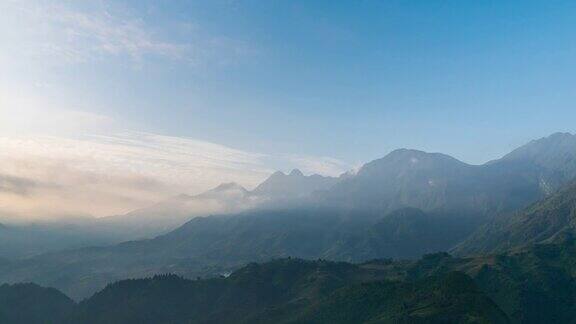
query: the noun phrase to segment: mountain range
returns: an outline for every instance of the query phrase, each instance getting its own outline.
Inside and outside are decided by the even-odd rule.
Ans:
[[[488,250],[471,241],[494,222],[503,221],[520,210],[542,199],[553,199],[555,192],[569,183],[573,176],[576,150],[572,150],[576,135],[557,134],[532,142],[499,160],[482,165],[468,165],[446,155],[412,150],[397,150],[383,158],[366,164],[356,174],[338,178],[307,177],[297,170],[287,174],[276,173],[251,192],[235,184],[226,184],[199,196],[180,196],[145,210],[132,213],[128,218],[135,222],[143,215],[177,215],[174,219],[193,218],[176,229],[152,239],[130,241],[116,245],[68,250],[0,263],[0,282],[18,283],[30,281],[60,289],[75,299],[82,299],[118,280],[150,276],[159,273],[174,273],[187,278],[216,276],[229,273],[247,263],[256,261],[263,262],[277,257],[320,258],[352,262],[360,262],[375,258],[416,258],[424,254],[455,249],[465,251],[463,246],[474,246],[468,250]],[[228,210],[209,216],[193,216],[194,202],[211,199],[220,206],[231,206]],[[553,163],[541,155],[562,157],[563,164]]]

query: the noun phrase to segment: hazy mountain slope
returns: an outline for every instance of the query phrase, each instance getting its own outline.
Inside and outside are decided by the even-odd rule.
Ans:
[[[318,257],[322,250],[326,249],[332,230],[338,224],[330,214],[313,216],[299,212],[286,212],[262,213],[231,216],[209,217],[196,218],[175,231],[155,239],[129,242],[110,247],[82,249],[44,255],[12,263],[5,267],[0,267],[0,282],[11,282],[32,281],[48,286],[55,286],[74,298],[85,297],[102,288],[108,283],[121,279],[148,276],[158,273],[173,272],[194,277],[198,275],[214,275],[231,269],[252,261],[269,259],[276,256],[287,256]]]
[[[375,260],[360,264],[337,263],[326,261],[305,261],[294,259],[283,259],[261,264],[251,264],[225,277],[201,280],[188,280],[172,275],[156,276],[150,279],[128,280],[115,283],[75,307],[68,314],[68,323],[283,323],[489,323],[550,324],[571,323],[576,316],[576,264],[576,240],[566,238],[558,243],[538,245],[522,250],[495,255],[470,258],[455,258],[445,253],[430,254],[416,261]],[[17,301],[27,300],[27,293],[19,293]],[[21,308],[10,308],[12,312],[20,313]],[[6,307],[0,297],[0,307]],[[44,301],[46,296],[35,300]]]
[[[0,282],[32,281],[44,285],[57,287],[75,299],[86,297],[113,281],[170,272],[190,277],[213,275],[227,272],[249,262],[289,256],[312,259],[323,258],[335,260],[358,261],[391,256],[416,257],[426,253],[448,250],[473,229],[469,219],[452,217],[439,214],[426,214],[417,210],[405,210],[386,216],[356,213],[350,214],[339,214],[330,210],[286,210],[282,211],[254,211],[239,215],[204,217],[195,218],[175,231],[151,240],[129,242],[110,247],[90,248],[48,254],[12,263],[0,268]]]
[[[338,178],[325,177],[317,175],[305,176],[298,170],[294,170],[288,175],[281,172],[274,173],[251,192],[236,183],[226,183],[198,195],[178,195],[149,207],[143,208],[126,214],[103,218],[99,219],[94,229],[100,231],[125,232],[126,240],[149,238],[166,233],[182,225],[194,217],[216,214],[238,213],[248,209],[261,208],[285,208],[287,204],[297,205],[299,200],[305,199],[312,193],[318,190],[325,190],[337,182]]]
[[[60,292],[55,289],[41,287],[34,284],[17,284],[15,285],[4,285],[0,286],[0,323],[21,324],[61,324],[70,313],[75,306],[73,301]]]
[[[194,217],[236,212],[251,208],[257,205],[257,199],[251,195],[244,187],[234,183],[227,183],[197,195],[182,195],[176,196],[151,206],[134,211],[127,214],[108,217],[98,219],[95,230],[117,232],[126,232],[124,241],[137,239],[150,238],[166,233],[182,225]]]
[[[23,258],[64,249],[71,249],[89,246],[106,245],[117,243],[122,239],[113,233],[105,232],[96,232],[92,231],[93,227],[87,224],[66,224],[58,222],[51,223],[44,223],[12,225],[4,225],[0,226],[0,257],[7,258]]]
[[[520,212],[512,214],[507,217],[500,217],[478,229],[473,235],[457,247],[455,251],[459,254],[476,253],[491,253],[504,251],[513,248],[524,247],[529,245],[561,239],[565,236],[574,236],[576,232],[576,183],[539,202]]]
[[[250,260],[265,260],[270,258],[289,256],[304,258],[325,258],[335,260],[357,261],[386,257],[415,258],[427,253],[447,250],[469,234],[475,227],[475,219],[442,214],[428,214],[416,209],[403,209],[384,216],[357,213],[349,214],[342,214],[329,210],[297,210],[253,213],[229,219],[220,218],[218,224],[209,218],[191,222],[168,235],[158,238],[157,243],[175,245],[169,250],[182,256],[201,255],[214,259],[243,261]]]
[[[425,212],[414,208],[404,208],[391,213],[371,225],[357,237],[353,237],[346,241],[339,241],[328,256],[335,259],[354,260],[365,260],[385,257],[402,259],[409,258],[418,258],[425,254],[437,252],[446,251],[465,238],[475,229],[480,221],[474,217],[466,217],[462,215],[455,215],[444,213]]]

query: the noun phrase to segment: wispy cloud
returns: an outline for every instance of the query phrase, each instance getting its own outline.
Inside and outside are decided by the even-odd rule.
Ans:
[[[107,1],[90,2],[47,1],[39,0],[19,1],[8,0],[0,2],[0,10],[3,14],[0,24],[0,44],[4,52],[5,59],[32,59],[48,64],[65,64],[104,60],[109,57],[124,57],[139,66],[147,57],[157,57],[189,63],[195,65],[211,62],[229,62],[232,56],[245,55],[253,51],[244,41],[230,39],[221,35],[211,35],[198,28],[187,28],[187,36],[185,41],[176,41],[166,37],[157,28],[153,28],[137,14],[125,8],[120,8]]]
[[[114,136],[90,136],[78,139],[55,137],[0,137],[0,167],[2,174],[0,181],[0,210],[33,216],[61,216],[87,214],[106,215],[122,213],[148,205],[173,195],[184,193],[198,193],[224,182],[235,181],[249,187],[256,185],[271,172],[264,164],[265,155],[242,151],[204,141],[142,133],[128,133]],[[36,183],[45,184],[40,187]]]
[[[169,197],[183,193],[196,194],[228,182],[235,182],[252,189],[274,171],[269,166],[270,161],[283,157],[249,152],[206,141],[146,133],[129,132],[115,135],[97,135],[74,138],[43,136],[0,137],[0,212],[38,218],[86,215],[103,216],[124,213],[153,204]],[[284,161],[289,165],[300,168],[307,173],[317,173],[325,175],[337,175],[349,168],[345,162],[326,157],[321,158],[293,156]]]

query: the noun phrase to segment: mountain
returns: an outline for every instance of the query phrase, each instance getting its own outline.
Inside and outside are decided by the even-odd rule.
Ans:
[[[355,226],[348,226],[329,212],[296,211],[253,212],[237,215],[227,215],[195,218],[176,230],[153,239],[128,242],[109,247],[89,248],[52,253],[13,262],[0,267],[0,282],[21,282],[32,281],[43,285],[57,287],[75,299],[85,298],[113,281],[130,278],[150,276],[159,273],[171,272],[189,277],[215,275],[228,272],[252,261],[264,261],[275,257],[290,256],[297,256],[305,258],[317,258],[341,237],[359,231]]]
[[[454,251],[459,254],[482,253],[489,253],[500,252],[514,248],[520,248],[539,243],[551,242],[563,239],[568,236],[576,236],[576,182],[562,190],[522,211],[512,214],[507,217],[500,217],[481,227],[469,238],[458,246]]]
[[[123,232],[126,240],[130,240],[154,237],[168,232],[182,225],[194,217],[237,212],[257,206],[257,197],[252,197],[246,189],[235,183],[225,183],[198,195],[179,195],[151,206],[122,215],[100,218],[95,227],[99,231]]]
[[[48,288],[44,288],[34,284],[18,284],[14,285],[0,285],[0,323],[23,324],[61,324],[71,312],[75,306],[74,302],[56,289]]]
[[[169,272],[189,278],[227,273],[253,261],[265,261],[279,257],[320,258],[357,262],[383,257],[416,258],[426,253],[450,250],[481,224],[492,217],[506,219],[505,215],[547,196],[549,186],[543,185],[542,176],[548,174],[547,169],[531,161],[521,163],[514,159],[507,158],[479,166],[472,166],[445,155],[411,150],[398,150],[381,159],[367,164],[356,174],[344,177],[328,188],[312,193],[306,204],[280,207],[260,203],[259,197],[275,186],[267,185],[250,193],[235,184],[224,185],[199,196],[179,196],[175,201],[187,211],[198,202],[213,201],[221,208],[221,201],[232,202],[228,206],[259,206],[241,212],[194,218],[177,229],[152,239],[133,241],[107,247],[87,248],[45,254],[0,265],[0,282],[32,281],[44,285],[57,287],[75,299],[86,297],[114,281]],[[275,179],[309,179],[295,170],[291,175],[272,175],[267,183],[278,183]],[[150,212],[150,217],[157,217],[163,210],[170,219],[175,202],[171,202]],[[130,224],[136,224],[145,217],[134,214]],[[193,217],[186,212],[174,219]]]
[[[194,217],[215,214],[230,214],[252,209],[282,209],[307,206],[312,209],[319,207],[326,208],[374,211],[381,215],[406,207],[418,208],[424,211],[441,211],[445,213],[486,217],[519,209],[552,193],[576,175],[575,149],[576,136],[563,133],[559,133],[546,138],[531,142],[500,159],[480,166],[469,165],[443,154],[403,149],[394,151],[383,158],[366,164],[356,174],[348,173],[339,178],[325,177],[317,175],[306,176],[296,169],[289,173],[275,172],[251,192],[234,183],[223,184],[200,195],[179,195],[149,207],[118,216],[101,218],[84,224],[92,232],[115,237],[104,241],[109,244],[123,240],[149,238],[169,232]]]
[[[213,276],[228,272],[252,261],[265,261],[279,257],[318,258],[348,261],[360,261],[391,256],[418,257],[422,254],[447,250],[456,244],[475,228],[469,218],[423,212],[415,209],[398,211],[388,215],[380,216],[355,212],[351,214],[343,214],[333,210],[307,209],[250,211],[240,214],[194,218],[178,229],[154,239],[129,242],[107,247],[78,249],[47,254],[13,262],[0,268],[0,282],[15,282],[30,281],[60,289],[75,299],[85,298],[113,281],[170,272],[190,278],[198,276]]]
[[[320,176],[316,174],[308,176],[305,176],[299,169],[294,169],[288,174],[278,171],[273,174],[253,190],[252,195],[267,197],[275,199],[291,199],[307,197],[314,192],[328,189],[338,182],[338,178]]]
[[[318,196],[323,204],[342,208],[380,210],[389,212],[406,207],[418,208],[424,211],[435,211],[440,210],[485,216],[515,211],[549,195],[576,178],[576,136],[568,133],[557,133],[545,138],[533,141],[517,149],[500,159],[481,165],[469,165],[447,155],[436,153],[428,153],[416,150],[402,149],[394,151],[383,158],[365,164],[355,175],[346,177]]]
[[[238,184],[234,183],[225,183],[198,195],[190,195],[182,194],[148,207],[133,211],[127,214],[102,218],[98,220],[94,230],[124,233],[126,240],[149,238],[166,233],[184,224],[193,217],[206,216],[213,214],[225,214],[238,213],[246,210],[260,208],[270,209],[299,204],[298,200],[304,200],[314,192],[327,189],[337,182],[338,178],[325,177],[318,175],[304,176],[301,171],[296,169],[287,175],[281,172],[274,173],[252,191],[247,190]]]
[[[393,152],[381,159],[370,162],[363,166],[356,175],[341,181],[320,196],[323,203],[349,209],[358,209],[381,210],[389,212],[402,208],[411,207],[427,211],[441,210],[469,215],[485,216],[522,207],[540,198],[545,194],[540,185],[538,167],[527,166],[522,168],[510,167],[505,163],[497,163],[479,166],[469,165],[443,154],[401,149]]]

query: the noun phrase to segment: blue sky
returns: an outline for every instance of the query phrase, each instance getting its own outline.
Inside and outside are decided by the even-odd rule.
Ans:
[[[21,2],[7,0],[0,7],[5,16],[0,23],[0,89],[4,123],[0,123],[5,138],[55,135],[66,140],[95,135],[115,136],[118,142],[124,141],[120,134],[139,132],[207,142],[268,158],[258,160],[253,180],[241,179],[251,185],[271,170],[299,167],[307,171],[334,174],[403,147],[443,152],[470,163],[482,163],[500,156],[530,140],[559,131],[574,131],[576,92],[576,3],[572,1],[249,1],[220,0],[206,1],[97,1],[91,2],[30,0]]]
[[[105,112],[163,133],[202,138],[242,148],[274,153],[285,152],[314,155],[326,155],[353,162],[379,157],[394,148],[407,146],[450,153],[468,162],[479,163],[496,157],[525,141],[556,131],[573,129],[576,73],[576,4],[570,1],[239,1],[176,2],[168,7],[138,1],[125,4],[147,23],[159,29],[170,41],[185,42],[187,35],[176,30],[177,23],[190,23],[210,37],[221,37],[242,48],[240,54],[219,58],[200,67],[183,66],[181,62],[146,62],[140,71],[131,71],[129,64],[120,74],[104,69],[83,91],[105,95],[120,83],[125,91],[106,102]],[[220,66],[219,59],[232,61]]]

